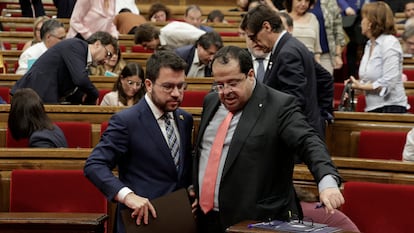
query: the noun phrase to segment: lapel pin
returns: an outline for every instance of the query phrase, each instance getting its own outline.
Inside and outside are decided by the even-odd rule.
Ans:
[[[260,109],[262,106],[263,108],[263,104],[259,104]]]
[[[184,116],[183,115],[179,115],[180,120],[184,120]]]

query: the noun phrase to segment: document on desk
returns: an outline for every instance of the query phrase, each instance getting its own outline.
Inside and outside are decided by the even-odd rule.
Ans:
[[[138,225],[136,223],[136,219],[131,218],[132,210],[128,209],[122,210],[121,213],[126,232],[127,233],[163,233],[167,232],[172,233],[196,233],[196,226],[187,192],[185,189],[181,189],[174,192],[158,198],[151,200],[150,201],[154,207],[157,213],[157,218],[150,217],[148,226],[144,224]]]
[[[327,233],[338,232],[341,230],[338,228],[334,227],[330,227],[325,224],[302,221],[300,223],[290,222],[286,222],[275,220],[274,221],[251,224],[247,227],[252,228],[259,228],[263,229],[274,230],[278,232],[282,232],[303,233],[308,232]]]

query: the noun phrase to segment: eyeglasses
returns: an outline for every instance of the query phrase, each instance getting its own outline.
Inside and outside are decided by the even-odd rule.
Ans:
[[[127,80],[127,82],[128,86],[132,86],[141,87],[143,86],[143,83],[141,82],[134,82],[130,80]]]
[[[254,42],[257,42],[257,36],[261,31],[263,28],[263,26],[260,30],[253,34],[249,35],[247,35],[248,38]]]
[[[160,84],[154,83],[156,85],[160,86],[165,93],[170,93],[172,92],[177,88],[179,92],[183,92],[187,87],[187,83],[186,82],[182,82],[177,84],[169,83],[164,83]]]
[[[246,80],[246,77],[239,79],[233,79],[226,83],[217,83],[213,84],[212,89],[217,93],[223,93],[226,88],[227,88],[231,91],[233,91],[233,89],[237,88],[240,84],[241,83]]]
[[[114,54],[110,51],[104,46],[103,46],[105,49],[107,54],[106,55],[107,58],[111,58],[113,55]]]
[[[61,40],[65,39],[66,36],[63,36],[59,37],[55,35],[51,34],[49,35],[59,40]]]

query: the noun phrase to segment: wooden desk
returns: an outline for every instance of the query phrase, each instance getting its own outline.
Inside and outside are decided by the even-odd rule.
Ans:
[[[90,213],[20,213],[2,212],[0,215],[0,232],[5,233],[54,233],[58,232],[63,233],[101,233],[105,232],[104,223],[108,217],[106,214]]]
[[[248,228],[248,226],[250,223],[254,223],[256,221],[243,221],[230,227],[226,230],[226,232],[233,233],[282,233],[286,231],[281,231],[270,230],[255,228]],[[345,233],[350,233],[352,232],[346,231],[340,231],[338,232]]]

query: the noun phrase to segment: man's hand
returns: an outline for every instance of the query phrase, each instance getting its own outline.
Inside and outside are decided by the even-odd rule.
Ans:
[[[193,203],[191,204],[192,210],[193,215],[196,212],[198,203],[198,198],[197,200],[196,195],[193,185],[192,185],[188,187],[187,190],[191,200],[193,200]]]
[[[130,208],[133,209],[131,216],[133,218],[137,217],[136,221],[137,225],[140,225],[143,220],[144,224],[148,224],[149,214],[150,211],[152,215],[155,219],[157,216],[155,209],[147,198],[144,198],[137,195],[131,192],[126,196],[124,200],[124,204]]]
[[[338,188],[327,188],[320,192],[320,201],[325,207],[326,212],[329,213],[333,214],[335,209],[339,208],[344,202],[345,202],[343,197],[342,194]]]

